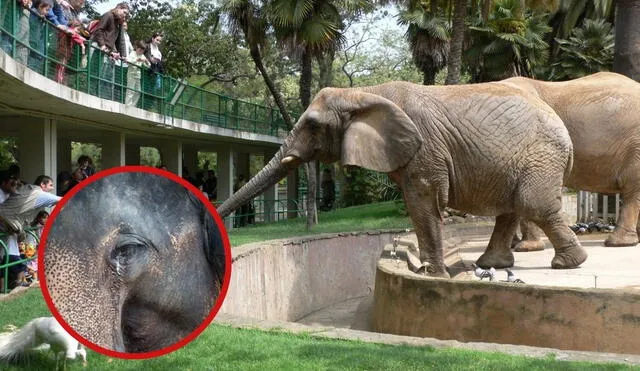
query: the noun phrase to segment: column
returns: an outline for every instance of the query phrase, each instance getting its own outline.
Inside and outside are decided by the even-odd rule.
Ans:
[[[182,157],[183,149],[182,142],[176,140],[174,141],[166,141],[159,143],[157,147],[160,153],[162,163],[167,166],[167,170],[175,173],[182,177],[182,165],[183,161]]]
[[[232,195],[234,178],[234,172],[233,151],[227,146],[220,146],[217,151],[217,199],[219,202],[227,200]],[[228,218],[225,223],[227,229],[232,229],[233,225],[232,218]]]
[[[19,133],[19,137],[21,176],[24,181],[31,184],[39,175],[47,175],[53,178],[55,183],[57,172],[57,161],[56,157],[57,149],[57,126],[55,120],[35,118],[24,118]]]
[[[126,165],[126,139],[124,133],[111,132],[103,134],[102,147],[102,166],[104,169]],[[138,148],[137,164],[140,164],[139,146],[135,146]]]

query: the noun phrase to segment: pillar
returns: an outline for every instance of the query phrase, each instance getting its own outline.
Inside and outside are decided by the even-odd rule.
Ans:
[[[104,169],[126,165],[127,151],[126,142],[124,133],[109,132],[104,134],[101,144],[102,144],[102,166]],[[138,149],[137,164],[140,164],[139,146],[134,146]]]
[[[274,185],[266,189],[263,196],[264,204],[264,222],[267,223],[277,221],[278,219],[276,214],[278,205],[277,203],[278,193],[278,185],[277,181]],[[275,154],[270,152],[264,152],[264,158],[263,162],[265,166]]]
[[[51,177],[56,181],[57,169],[57,126],[55,120],[50,119],[30,118],[31,119],[24,118],[22,127],[20,128],[19,137],[21,176],[24,181],[31,184],[39,175],[47,175]]]
[[[166,166],[168,171],[174,172],[180,176],[182,176],[182,157],[183,149],[182,142],[175,140],[165,141],[159,143],[157,147],[160,153],[161,157],[162,164]]]
[[[233,151],[227,146],[220,146],[217,152],[217,199],[219,202],[227,200],[232,195],[234,179],[234,170]],[[233,226],[232,218],[228,218],[225,222],[227,229],[231,229]]]

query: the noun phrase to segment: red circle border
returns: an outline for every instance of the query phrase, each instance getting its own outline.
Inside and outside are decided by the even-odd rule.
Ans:
[[[54,208],[43,230],[38,249],[38,264],[43,273],[39,279],[42,293],[49,308],[53,315],[68,333],[84,345],[94,351],[109,356],[124,359],[146,359],[165,355],[183,347],[200,335],[211,323],[223,304],[230,282],[232,261],[230,245],[227,231],[221,218],[213,205],[200,190],[184,179],[175,174],[168,171],[148,166],[122,166],[111,168],[98,172],[75,186],[62,198]],[[225,252],[225,273],[222,286],[215,304],[210,313],[201,324],[201,325],[184,338],[172,345],[155,351],[139,353],[133,353],[119,352],[96,345],[79,334],[63,320],[53,303],[46,284],[46,278],[44,272],[44,254],[47,238],[52,225],[65,204],[78,192],[86,186],[98,180],[108,176],[125,172],[144,172],[159,175],[178,183],[194,194],[206,207],[213,217],[220,232]]]

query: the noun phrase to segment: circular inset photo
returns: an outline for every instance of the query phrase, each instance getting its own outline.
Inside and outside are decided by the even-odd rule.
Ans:
[[[43,233],[39,256],[44,272],[41,284],[44,296],[53,314],[70,333],[86,346],[100,353],[121,358],[147,358],[162,355],[184,346],[208,326],[222,304],[229,283],[231,260],[228,238],[222,221],[202,192],[176,175],[159,169],[139,166],[127,166],[106,170],[96,174],[77,185],[55,208]]]

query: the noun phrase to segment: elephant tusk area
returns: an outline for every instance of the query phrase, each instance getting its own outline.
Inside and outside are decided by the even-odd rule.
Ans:
[[[297,157],[293,156],[289,155],[291,156],[287,156],[281,160],[281,164],[284,165],[288,165],[293,163],[294,161],[295,163],[296,158]]]

